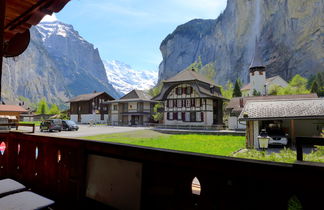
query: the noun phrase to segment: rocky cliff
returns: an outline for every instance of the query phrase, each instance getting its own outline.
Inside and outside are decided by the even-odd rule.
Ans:
[[[107,78],[104,66],[99,54],[98,49],[95,49],[93,45],[85,40],[74,30],[72,26],[58,21],[52,22],[43,22],[31,29],[31,43],[25,52],[18,57],[5,59],[4,64],[2,85],[3,89],[3,96],[5,100],[16,101],[18,96],[23,96],[36,103],[41,97],[46,97],[49,102],[54,103],[61,103],[74,96],[95,91],[105,91],[114,97],[119,97],[120,93],[115,90],[109,82]]]
[[[223,13],[215,20],[193,20],[177,27],[175,31],[167,36],[161,44],[160,48],[163,58],[159,68],[159,81],[166,79],[187,67],[192,63],[198,60],[199,55],[204,65],[215,61],[216,67],[216,82],[222,84],[229,80],[233,81],[237,78],[241,78],[244,82],[248,82],[248,67],[253,56],[255,41],[257,37],[260,47],[261,55],[267,67],[267,76],[279,75],[288,81],[294,75],[298,73],[307,77],[318,72],[324,71],[323,28],[324,0],[228,0],[227,6]]]

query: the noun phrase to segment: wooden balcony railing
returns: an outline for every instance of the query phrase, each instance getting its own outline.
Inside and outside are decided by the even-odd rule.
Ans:
[[[297,160],[299,161],[303,161],[303,147],[306,146],[310,146],[319,145],[324,146],[324,138],[322,137],[296,137],[296,142]]]
[[[236,209],[287,209],[290,198],[297,197],[303,209],[323,209],[324,165],[299,163],[290,164],[269,162],[200,154],[142,147],[113,143],[107,143],[91,141],[40,136],[12,132],[0,135],[1,152],[0,157],[0,178],[10,177],[26,185],[36,192],[57,201],[53,209],[98,209],[99,207],[93,205],[104,203],[103,209],[110,206],[116,209]],[[192,181],[197,176],[201,189],[201,193],[193,193]],[[194,191],[198,185],[194,183]]]

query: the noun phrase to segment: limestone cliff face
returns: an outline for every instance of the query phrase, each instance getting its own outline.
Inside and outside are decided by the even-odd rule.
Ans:
[[[81,94],[90,93],[94,91],[105,91],[114,97],[118,98],[121,94],[116,91],[108,81],[103,63],[100,57],[98,49],[95,49],[93,45],[85,40],[70,25],[57,21],[55,22],[43,22],[31,29],[31,41],[26,51],[18,57],[5,59],[4,64],[2,84],[3,90],[2,95],[6,101],[17,101],[18,96],[23,96],[30,99],[33,102],[37,102],[40,98],[44,97],[50,102],[59,104],[74,96]]]
[[[26,51],[17,57],[4,59],[3,67],[2,90],[2,96],[5,101],[17,101],[18,96],[24,96],[34,102],[38,101],[40,98],[44,97],[53,103],[59,103],[68,99],[70,94],[65,88],[63,84],[64,79],[57,69],[56,65],[49,56],[42,43],[40,34],[34,29],[31,32],[32,39]]]
[[[324,0],[229,0],[226,8],[222,14],[215,20],[193,20],[185,24],[178,26],[174,32],[166,37],[161,44],[160,48],[163,58],[159,70],[159,79],[160,81],[174,75],[196,61],[200,55],[203,65],[212,62],[216,62],[216,82],[222,84],[229,80],[233,81],[237,78],[241,78],[244,82],[248,82],[248,67],[252,59],[256,37],[258,37],[260,45],[261,56],[267,67],[267,76],[279,75],[288,81],[294,75],[298,73],[307,77],[318,72],[324,71],[324,51],[323,28]]]

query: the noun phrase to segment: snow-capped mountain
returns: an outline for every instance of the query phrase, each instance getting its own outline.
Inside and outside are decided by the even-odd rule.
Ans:
[[[128,65],[119,61],[114,60],[112,61],[103,61],[106,71],[107,77],[109,81],[117,91],[119,91],[125,94],[129,92],[134,89],[147,90],[155,86],[158,78],[158,72],[150,70],[134,70]]]

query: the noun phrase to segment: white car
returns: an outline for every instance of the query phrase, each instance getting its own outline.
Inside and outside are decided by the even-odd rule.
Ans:
[[[272,135],[274,136],[268,136],[270,137],[269,141],[269,145],[274,145],[287,146],[288,142],[288,140],[286,136],[283,136],[279,135],[281,136],[277,135],[279,136]]]

